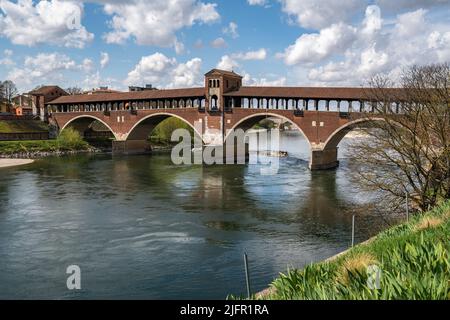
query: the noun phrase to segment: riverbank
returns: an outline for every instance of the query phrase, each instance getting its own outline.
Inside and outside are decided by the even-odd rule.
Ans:
[[[11,159],[15,158],[26,159],[32,159],[50,156],[59,156],[76,154],[81,153],[91,153],[102,152],[101,148],[96,147],[86,141],[84,141],[78,132],[70,128],[65,130],[54,140],[40,140],[18,141],[0,141],[0,158],[7,158]]]
[[[0,168],[2,168],[18,166],[30,164],[34,162],[34,160],[30,159],[0,159]]]
[[[64,144],[57,140],[35,140],[33,141],[4,141],[0,142],[0,158],[7,159],[35,159],[50,156],[60,156],[77,154],[82,153],[97,153],[103,151],[86,143],[71,146]]]
[[[256,299],[293,300],[305,300],[390,299],[450,299],[450,200],[440,206],[422,215],[414,216],[410,222],[398,225],[382,232],[372,239],[330,259],[320,263],[312,264],[301,270],[290,270],[271,283],[270,288],[257,295]]]

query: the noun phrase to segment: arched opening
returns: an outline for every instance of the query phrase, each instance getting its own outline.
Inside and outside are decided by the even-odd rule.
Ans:
[[[179,129],[185,129],[189,131],[192,137],[195,135],[199,138],[201,136],[197,129],[193,127],[193,125],[181,117],[166,113],[159,113],[148,116],[135,124],[128,134],[126,140],[141,141],[146,141],[154,145],[158,144],[162,146],[166,146],[170,145],[170,139],[174,130]]]
[[[349,109],[349,101],[345,100],[342,100],[340,103],[340,112],[347,112],[351,111]]]
[[[360,129],[365,128],[369,128],[371,123],[375,121],[385,121],[380,118],[372,118],[370,119],[360,119],[352,121],[339,128],[334,132],[330,136],[324,145],[324,149],[330,149],[337,148],[341,141],[351,132],[355,133],[351,136],[357,136],[362,134]]]
[[[335,100],[330,100],[329,103],[329,111],[334,111],[334,112],[338,111],[338,102]]]
[[[60,133],[67,128],[71,128],[77,131],[84,140],[88,141],[91,145],[99,148],[110,149],[112,143],[116,138],[114,133],[110,127],[106,123],[99,119],[93,116],[81,116],[73,119],[67,123],[60,129]]]
[[[327,104],[325,100],[319,100],[318,105],[318,110],[321,111],[327,111],[326,106],[327,108]]]
[[[219,109],[218,95],[217,97],[217,95],[213,95],[212,97],[211,95],[211,102],[210,102],[211,104],[210,109],[215,111]]]
[[[115,137],[114,133],[110,127],[106,123],[99,119],[93,116],[88,116],[84,115],[82,116],[76,117],[67,123],[61,128],[60,127],[60,132],[69,127],[79,132],[82,137],[93,137],[98,136],[114,138]]]
[[[272,129],[279,129],[279,142],[276,143],[279,147],[281,154],[285,155],[286,151],[288,156],[295,157],[307,161],[310,159],[311,146],[310,142],[301,128],[289,119],[283,116],[273,113],[267,113],[263,114],[257,114],[249,116],[236,123],[232,129],[226,132],[225,143],[227,143],[233,132],[241,128],[246,134],[248,140],[250,153],[265,152],[270,147],[267,143],[266,137],[274,136],[268,131]],[[275,146],[272,142],[271,146]]]

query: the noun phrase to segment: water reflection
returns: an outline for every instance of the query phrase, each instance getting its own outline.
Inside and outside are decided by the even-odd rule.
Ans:
[[[307,151],[304,140],[294,135],[284,135],[282,145],[292,156],[280,160],[280,170],[276,176],[261,176],[259,165],[223,166],[174,166],[167,155],[116,157],[105,155],[49,158],[21,168],[0,171],[0,298],[223,298],[229,293],[242,294],[245,290],[242,260],[242,252],[247,251],[250,257],[253,284],[256,290],[264,288],[277,274],[288,266],[300,267],[307,263],[323,259],[348,247],[352,212],[370,202],[371,198],[360,195],[348,181],[348,165],[343,158],[342,166],[337,171],[309,172],[307,164]],[[83,291],[71,292],[65,289],[65,268],[71,264],[80,264],[83,277]],[[357,240],[363,241],[373,234],[381,224],[375,216],[365,215],[358,219]]]

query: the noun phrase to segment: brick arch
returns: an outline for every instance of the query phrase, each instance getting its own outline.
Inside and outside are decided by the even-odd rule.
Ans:
[[[251,128],[257,123],[262,120],[268,117],[272,117],[282,119],[283,121],[291,123],[295,128],[297,128],[306,140],[311,149],[311,141],[305,133],[300,126],[290,119],[282,115],[275,113],[270,113],[264,112],[266,113],[256,113],[241,119],[232,127],[230,131],[226,132],[225,136],[224,141],[226,141],[232,130],[237,130],[235,129],[241,128],[245,131]]]
[[[84,114],[84,115],[77,116],[73,118],[72,118],[63,125],[61,129],[60,127],[60,132],[61,132],[70,125],[72,125],[78,121],[80,120],[87,119],[91,119],[93,120],[86,125],[86,128],[87,130],[94,121],[98,121],[102,123],[104,126],[108,128],[114,136],[114,137],[117,141],[117,137],[116,133],[106,122],[101,119],[97,117],[92,115],[88,115]]]
[[[191,122],[180,116],[173,113],[165,112],[157,112],[159,113],[154,113],[146,116],[141,119],[134,124],[125,136],[125,140],[145,140],[147,137],[153,130],[156,126],[166,119],[173,117],[181,120],[185,123],[189,125],[199,137],[202,137],[202,134],[198,132],[198,131]]]
[[[324,148],[322,149],[326,150],[330,149],[337,148],[338,145],[346,135],[357,127],[360,126],[365,123],[369,124],[376,121],[386,121],[384,120],[385,119],[373,117],[375,118],[364,118],[351,121],[340,127],[333,132],[324,143]]]

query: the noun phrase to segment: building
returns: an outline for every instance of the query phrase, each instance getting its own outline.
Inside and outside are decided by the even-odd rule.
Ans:
[[[22,95],[15,96],[12,101],[12,112],[17,116],[32,115],[32,97],[28,94],[20,94]]]
[[[116,93],[120,93],[121,91],[109,89],[107,86],[103,86],[98,88],[94,88],[91,90],[86,91],[82,94],[99,94]]]
[[[129,86],[129,92],[135,92],[146,91],[157,90],[157,88],[155,88],[151,85],[153,84],[148,84],[144,87],[136,86]]]
[[[48,112],[46,104],[62,96],[69,95],[66,91],[62,89],[58,86],[43,86],[28,93],[31,97],[32,103],[32,114],[39,117],[42,121],[47,121],[49,112]]]

